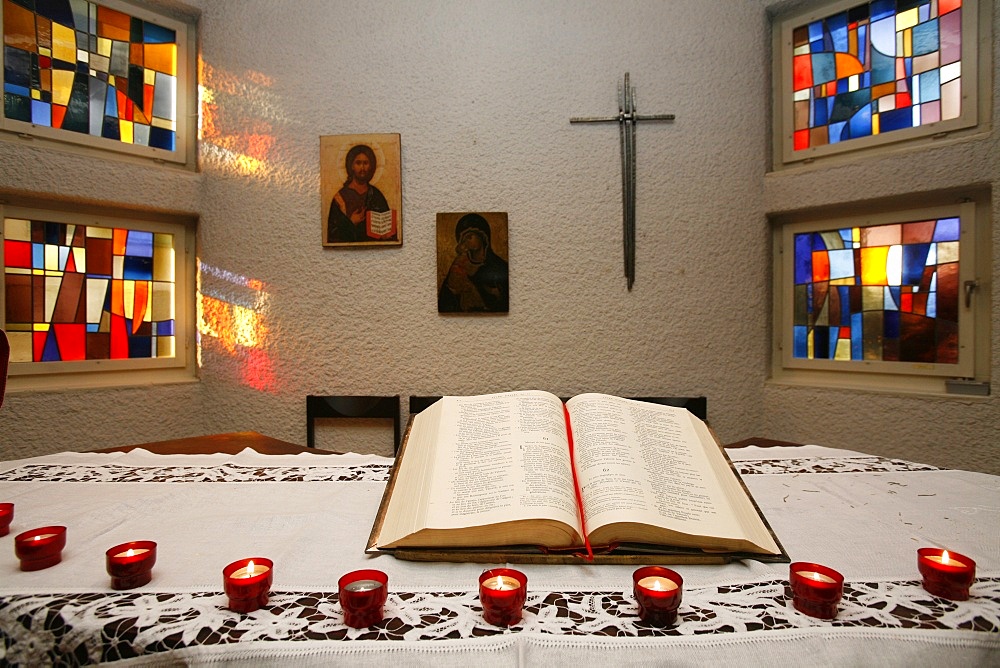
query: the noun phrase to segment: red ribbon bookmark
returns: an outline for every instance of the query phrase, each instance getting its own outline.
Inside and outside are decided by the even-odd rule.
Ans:
[[[575,461],[574,444],[572,429],[569,414],[565,404],[563,404],[571,463],[574,487],[580,519],[586,553],[586,557],[583,557],[588,561],[593,561],[594,557],[593,552],[588,533],[584,514],[582,492],[578,479]]]

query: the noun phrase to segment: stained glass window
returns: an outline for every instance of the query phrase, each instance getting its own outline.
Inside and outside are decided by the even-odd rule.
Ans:
[[[975,124],[976,110],[976,3],[972,0],[857,0],[837,3],[784,24],[781,77],[783,81],[784,149],[785,160],[796,160],[885,141],[893,141]]]
[[[851,227],[793,235],[795,276],[793,354],[797,358],[818,359],[899,361],[956,364],[958,360],[958,317],[959,303],[960,221],[957,216],[867,227]]]
[[[129,148],[129,152],[148,153],[175,160],[182,154],[179,91],[186,85],[184,67],[184,28],[167,19],[150,19],[136,15],[138,8],[123,11],[89,0],[2,0],[3,18],[4,121],[7,128],[63,138],[96,137],[83,143]]]
[[[103,227],[14,218],[4,218],[5,327],[12,344],[11,362],[47,362],[172,357],[175,351],[174,268],[174,235],[133,229]]]
[[[982,202],[971,201],[904,211],[876,213],[808,222],[789,222],[781,225],[781,260],[776,282],[779,287],[781,363],[787,368],[850,372],[869,372],[967,378],[975,376],[975,350],[981,337],[990,338],[976,328],[976,309],[987,302],[985,288],[975,279],[986,271],[976,250],[985,237],[988,249],[988,226],[977,219],[977,207],[984,209]]]

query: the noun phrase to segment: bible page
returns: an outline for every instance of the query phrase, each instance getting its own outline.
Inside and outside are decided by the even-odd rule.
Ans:
[[[725,460],[706,426],[685,409],[597,394],[582,394],[566,403],[571,415],[577,470],[583,498],[587,530],[592,534],[601,527],[616,523],[648,524],[691,535],[748,541],[769,551],[780,552]]]
[[[419,509],[404,511],[416,516],[417,529],[457,529],[524,520],[556,520],[581,533],[562,402],[554,395],[538,390],[463,397],[445,397],[435,404],[440,411],[433,437],[433,460],[424,478]],[[383,525],[381,545],[394,541]],[[417,428],[421,413],[414,421],[411,440]],[[419,439],[423,441],[429,437],[420,429]]]

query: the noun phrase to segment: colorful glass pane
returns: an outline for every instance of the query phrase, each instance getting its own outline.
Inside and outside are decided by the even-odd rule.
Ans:
[[[12,342],[12,362],[33,362],[174,357],[175,350],[175,329],[174,234],[122,228],[107,228],[11,218],[4,218],[5,328]]]
[[[793,147],[797,151],[957,118],[961,115],[962,78],[961,74],[962,0],[873,0],[798,27],[793,32],[792,89],[794,126]]]
[[[176,147],[178,43],[175,31],[86,0],[29,3],[3,0],[4,65],[4,114],[6,118],[126,143],[174,151]]]
[[[793,357],[803,359],[866,360],[948,364],[958,364],[958,347],[960,221],[959,217],[794,234]]]

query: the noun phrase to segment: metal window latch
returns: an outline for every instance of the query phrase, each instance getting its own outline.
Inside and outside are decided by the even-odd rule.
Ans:
[[[965,308],[971,308],[971,303],[972,294],[979,286],[979,280],[966,280],[964,283],[965,305]]]

